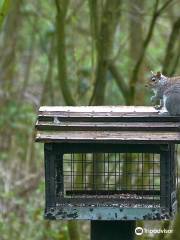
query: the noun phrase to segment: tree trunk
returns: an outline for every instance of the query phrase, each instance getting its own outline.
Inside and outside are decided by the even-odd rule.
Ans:
[[[67,70],[66,49],[66,43],[65,38],[66,40],[65,33],[65,19],[68,7],[69,1],[57,0],[55,0],[57,11],[57,19],[56,23],[57,29],[57,45],[58,65],[58,76],[62,94],[64,98],[66,105],[76,105],[74,98],[73,98],[71,93],[67,82],[68,78],[67,74]],[[78,222],[74,220],[70,220],[72,221],[68,221],[68,226],[69,236],[71,240],[80,240],[80,234],[79,229]]]
[[[1,63],[0,67],[1,71],[1,78],[3,82],[3,91],[11,96],[12,90],[12,84],[14,77],[15,73],[15,69],[14,65],[16,56],[16,48],[18,36],[18,32],[20,23],[20,19],[21,15],[20,12],[20,8],[22,0],[15,0],[12,5],[10,13],[7,19],[7,21],[5,25],[5,32],[3,42],[4,40],[4,44],[1,50]],[[8,37],[11,36],[11,38]]]
[[[66,104],[69,105],[76,105],[74,98],[73,98],[68,85],[67,67],[66,52],[66,39],[65,34],[66,26],[65,19],[69,1],[57,0],[56,0],[57,14],[57,25],[56,23],[57,29],[57,44],[58,64],[58,75],[61,91],[64,98]]]
[[[108,0],[105,3],[104,7],[100,21],[101,21],[100,24],[96,24],[96,25],[100,26],[99,32],[93,35],[97,37],[96,41],[97,55],[97,63],[95,80],[95,84],[93,94],[90,103],[92,105],[104,105],[106,86],[107,81],[106,76],[109,62],[111,57],[113,46],[114,36],[119,17],[120,13],[120,5],[121,1],[117,0],[108,1]]]
[[[130,40],[130,44],[129,48],[130,52],[130,57],[134,65],[139,57],[143,43],[143,22],[144,18],[143,15],[144,5],[144,1],[140,0],[129,0],[129,7],[130,11],[129,18]],[[138,80],[136,85],[136,89],[134,103],[136,105],[143,105],[144,99],[144,64],[142,63],[139,70],[138,75]]]
[[[78,222],[74,220],[70,220],[69,222],[68,220],[68,228],[69,236],[71,240],[80,240],[80,235],[79,226]]]
[[[56,51],[55,44],[55,37],[53,36],[52,35],[51,40],[50,47],[48,55],[48,68],[46,77],[44,81],[43,87],[41,95],[40,105],[48,105],[48,102],[50,102],[50,105],[54,105],[54,101],[53,86],[52,82],[53,74],[53,67],[55,60],[54,56],[55,56]]]
[[[0,97],[0,103],[1,113],[7,114],[6,113],[6,112],[13,101],[17,95],[16,89],[12,87],[18,85],[13,81],[17,78],[15,77],[16,73],[15,65],[16,59],[16,50],[17,42],[19,31],[20,21],[21,19],[20,8],[22,0],[14,0],[11,5],[11,8],[4,27],[3,44],[0,50],[1,54],[0,70],[1,76],[1,83],[2,81],[1,90],[2,94]],[[5,123],[4,121],[3,127],[0,131],[0,135],[3,136],[2,145],[3,145],[7,143],[7,146],[2,146],[8,152],[11,147],[11,140],[12,136],[11,125],[11,119],[7,119]],[[0,147],[1,149],[1,138],[0,140]]]

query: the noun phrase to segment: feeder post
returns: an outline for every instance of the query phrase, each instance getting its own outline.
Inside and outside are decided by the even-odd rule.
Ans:
[[[134,221],[110,221],[94,220],[96,221],[91,221],[91,240],[133,240],[135,237],[135,228],[136,222]]]

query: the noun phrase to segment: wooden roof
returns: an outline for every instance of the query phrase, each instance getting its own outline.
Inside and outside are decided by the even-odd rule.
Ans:
[[[131,143],[180,143],[180,117],[170,116],[160,116],[156,110],[152,107],[136,106],[91,106],[83,107],[85,106],[77,107],[49,107],[44,106],[39,109],[38,119],[36,125],[36,141],[41,142],[108,142]]]

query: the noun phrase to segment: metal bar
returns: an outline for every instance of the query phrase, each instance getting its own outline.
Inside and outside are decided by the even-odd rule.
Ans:
[[[177,152],[175,151],[177,151],[174,144],[171,144],[170,147],[170,155],[171,159],[170,164],[170,170],[171,168],[170,173],[170,191],[172,192],[176,190],[176,158]]]
[[[160,155],[160,199],[161,207],[170,208],[170,173],[171,169],[170,168],[170,160],[171,162],[170,156],[171,156],[170,152],[169,147],[166,149],[161,151],[163,152]]]
[[[75,168],[74,157],[74,153],[71,153],[72,163],[73,164],[72,169],[73,183],[72,185],[74,190],[75,187],[75,177],[74,172],[75,174]]]
[[[144,182],[144,154],[142,153],[141,163],[142,165],[141,178],[141,184],[142,194],[141,195],[143,199]]]
[[[74,182],[73,179],[73,173],[74,175],[73,168],[73,163],[72,154],[71,152],[70,165],[70,169],[73,170],[69,173],[71,174],[70,177],[70,182],[71,180],[70,184],[70,188],[73,189],[74,188],[73,183]]]
[[[110,144],[102,143],[97,143],[99,144],[93,143],[80,143],[82,144],[76,143],[54,143],[55,148],[58,150],[58,149],[62,149],[63,153],[71,153],[69,152],[78,153],[95,153],[97,152],[102,153],[104,152],[109,153],[107,152],[112,153],[116,152],[119,153],[127,153],[125,152],[131,153],[135,153],[133,152],[140,153],[159,153],[161,152],[161,148],[163,145],[155,144],[145,144],[141,145],[135,144],[118,144],[108,143]],[[164,144],[165,147],[167,144]]]
[[[106,177],[106,173],[105,175],[106,169],[106,163],[105,159],[106,159],[105,153],[103,153],[103,163],[104,169],[103,173],[104,187],[105,190],[106,186],[106,181],[105,183]]]
[[[84,155],[84,159],[85,163],[84,170],[84,181],[85,179],[84,184],[84,188],[86,191],[87,185],[86,181],[87,173],[86,175],[87,163],[87,158],[85,157],[87,157],[85,153]]]
[[[56,186],[55,188],[56,184],[55,178],[56,172],[55,164],[56,158],[56,153],[54,147],[54,145],[50,143],[46,143],[44,146],[44,150],[45,168],[45,196],[46,200],[45,205],[46,205],[46,209],[50,207],[55,207],[56,201],[56,190],[55,192]]]
[[[114,191],[116,191],[117,186],[116,181],[117,183],[117,172],[116,174],[117,167],[116,154],[115,152],[115,173],[114,186]]]
[[[117,207],[135,209],[138,207],[141,208],[145,207],[149,208],[151,207],[155,209],[160,207],[160,201],[158,196],[157,195],[157,199],[152,200],[152,196],[148,197],[150,196],[144,197],[142,200],[141,196],[138,197],[134,195],[128,195],[128,202],[127,200],[127,196],[123,196],[123,198],[117,197],[115,199],[113,195],[97,195],[93,197],[84,196],[78,197],[73,196],[62,198],[58,200],[57,204],[65,204],[66,207],[68,203],[72,204],[74,207],[78,206],[89,207],[93,206],[95,207],[104,206],[109,207],[114,206],[117,210]]]
[[[114,221],[121,220],[125,221],[132,220],[163,220],[172,219],[172,216],[169,215],[169,211],[167,209],[154,207],[135,208],[129,207],[131,208],[124,208],[120,206],[118,208],[113,206],[109,207],[103,206],[102,207],[92,206],[84,207],[75,205],[73,208],[64,204],[57,206],[54,212],[50,209],[47,209],[45,216],[46,218],[55,219],[63,219],[70,220],[74,219],[87,220],[116,220]]]
[[[121,240],[119,239],[126,240],[133,240],[135,237],[135,221],[100,221],[96,220],[98,221],[91,221],[91,240]]]
[[[98,190],[98,192],[95,190],[67,190],[66,193],[67,197],[69,195],[85,195],[83,194],[88,195],[96,195],[94,194],[101,195],[106,195],[111,194],[109,195],[124,194],[135,194],[142,195],[140,194],[145,195],[150,195],[154,194],[155,195],[159,195],[160,193],[160,191],[158,190],[145,190],[141,189],[143,190],[109,190],[108,192],[105,190]],[[147,186],[149,186],[148,184]]]
[[[56,152],[56,162],[55,160],[56,166],[55,164],[56,170],[56,176],[55,181],[56,185],[55,187],[56,193],[56,197],[58,194],[61,198],[64,194],[64,173],[63,164],[64,166],[63,161],[63,153],[61,153],[60,150],[57,154]]]
[[[109,196],[109,192],[110,180],[110,173],[109,166],[110,168],[109,163],[109,152],[107,155],[108,160],[107,158],[108,169],[107,167],[108,180],[108,194]]]
[[[92,167],[92,172],[93,170],[92,175],[92,183],[93,189],[96,189],[95,178],[96,171],[95,170],[95,160],[96,162],[95,158],[95,154],[93,153]]]

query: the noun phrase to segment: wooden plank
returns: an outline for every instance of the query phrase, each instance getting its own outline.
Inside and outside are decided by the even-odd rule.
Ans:
[[[55,122],[37,121],[36,125],[36,129],[38,130],[59,131],[81,131],[100,130],[109,131],[107,130],[116,131],[126,131],[130,130],[135,131],[180,131],[180,121],[179,123],[169,122],[145,122],[147,123],[141,122],[68,122],[70,121]]]
[[[149,106],[43,106],[38,110],[41,112],[59,112],[63,111],[68,112],[156,112],[158,111],[153,108],[155,107]]]
[[[81,106],[79,107],[40,107],[39,111],[39,115],[42,116],[51,116],[68,117],[72,116],[77,117],[85,116],[89,117],[96,116],[94,117],[103,116],[132,116],[143,115],[141,116],[147,115],[151,115],[153,114],[158,115],[158,111],[156,110],[152,107],[147,107],[121,106],[89,106],[83,107],[85,106]]]
[[[178,116],[158,116],[160,115],[152,116],[147,115],[131,116],[133,115],[129,116],[121,115],[115,116],[112,114],[109,116],[105,115],[99,116],[96,115],[92,116],[84,115],[83,117],[81,113],[81,115],[71,116],[73,115],[69,116],[58,114],[60,115],[46,116],[39,115],[38,118],[39,121],[54,121],[55,117],[58,121],[64,121],[79,122],[77,121],[90,122],[88,121],[95,122],[97,121],[102,122],[180,122],[180,117]]]
[[[44,117],[52,116],[55,117],[151,117],[155,116],[160,117],[165,117],[159,115],[158,112],[71,112],[62,111],[56,112],[51,111],[49,112],[39,112],[39,116],[41,117],[45,116]]]
[[[144,142],[155,143],[160,142],[164,143],[173,142],[180,142],[180,133],[178,132],[159,132],[151,131],[153,132],[139,131],[63,131],[59,133],[55,132],[51,132],[45,131],[41,132],[37,131],[36,140],[36,141],[47,142],[102,142],[100,141],[109,142],[119,142],[123,143],[130,142],[137,143]]]
[[[76,107],[41,107],[39,113],[38,119],[44,121],[53,121],[53,117],[58,118],[59,121],[73,121],[101,121],[104,119],[105,122],[112,121],[130,121],[149,122],[147,121],[154,122],[156,121],[163,122],[167,121],[170,122],[180,121],[180,116],[165,116],[159,115],[158,111],[152,107],[146,106],[148,107],[140,106],[98,106],[80,106]]]
[[[157,110],[150,112],[151,111],[139,112],[132,111],[134,112],[114,111],[98,111],[100,112],[94,111],[85,112],[83,111],[65,111],[61,110],[63,111],[39,111],[39,115],[44,116],[56,116],[63,117],[72,116],[76,117],[85,116],[90,116],[88,117],[95,116],[130,116],[159,116],[158,112]]]

